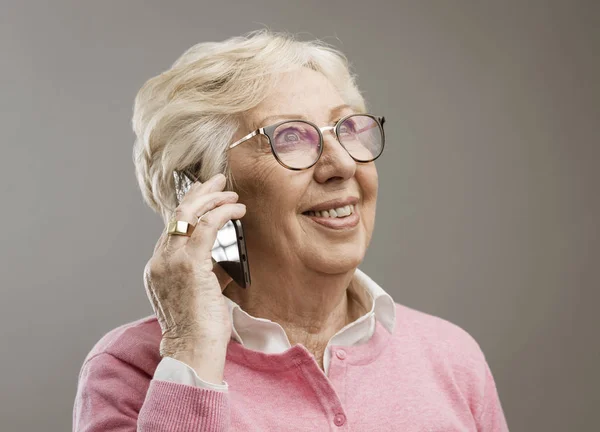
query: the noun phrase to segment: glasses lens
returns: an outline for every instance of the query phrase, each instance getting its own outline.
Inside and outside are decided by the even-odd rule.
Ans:
[[[367,162],[373,160],[379,156],[383,149],[383,133],[378,123],[374,118],[363,115],[357,115],[347,118],[338,128],[338,135],[340,141],[354,159],[358,161]]]
[[[309,124],[304,122],[296,121],[283,123],[274,130],[273,135],[273,147],[278,157],[283,163],[291,168],[301,169],[306,168],[314,164],[318,158],[321,150],[321,144],[319,131]]]

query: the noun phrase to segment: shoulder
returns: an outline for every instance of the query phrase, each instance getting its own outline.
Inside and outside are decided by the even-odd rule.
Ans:
[[[155,316],[151,315],[128,323],[123,324],[111,330],[101,337],[96,343],[87,355],[84,361],[84,365],[94,359],[100,357],[105,357],[105,353],[123,362],[138,368],[149,375],[153,375],[155,369],[160,361],[159,347],[161,339],[161,330],[159,325]]]
[[[443,350],[445,354],[470,357],[477,360],[482,360],[483,353],[479,344],[471,334],[463,328],[456,324],[444,318],[411,308],[407,306],[396,303],[396,329],[401,333],[416,339],[421,345],[434,347],[437,350]]]
[[[399,334],[395,345],[409,350],[408,356],[415,370],[419,370],[429,385],[448,395],[449,400],[453,400],[457,407],[468,407],[477,423],[477,430],[507,430],[494,379],[490,367],[480,346],[473,336],[460,326],[443,318],[410,308],[396,303],[396,312],[399,319],[396,320],[396,330]]]
[[[479,344],[470,333],[458,325],[446,319],[396,303],[396,331],[399,339],[395,339],[400,343],[407,343],[418,358],[439,376],[445,376],[450,378],[465,391],[478,393],[482,391],[486,379],[488,366],[485,356]]]

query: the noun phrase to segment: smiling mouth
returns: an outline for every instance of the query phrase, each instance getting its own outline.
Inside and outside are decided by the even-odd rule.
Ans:
[[[303,215],[316,217],[329,218],[344,218],[354,214],[356,209],[354,205],[350,204],[345,206],[328,210],[318,211],[307,211],[302,213]]]

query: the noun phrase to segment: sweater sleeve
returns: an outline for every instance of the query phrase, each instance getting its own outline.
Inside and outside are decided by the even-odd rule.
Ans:
[[[507,432],[509,431],[507,423],[499,397],[493,376],[489,366],[487,362],[485,362],[485,381],[482,407],[477,420],[477,428],[478,432]]]
[[[87,360],[82,367],[79,379],[73,413],[73,432],[151,432],[182,431],[223,432],[229,430],[229,398],[227,392],[201,388],[166,381],[154,380],[145,372],[135,366],[108,353],[103,352]]]
[[[181,384],[185,384],[202,388],[220,391],[228,391],[228,386],[227,382],[223,380],[221,384],[215,384],[202,380],[198,375],[195,370],[188,365],[176,359],[169,357],[163,357],[154,374],[154,379],[173,382]]]

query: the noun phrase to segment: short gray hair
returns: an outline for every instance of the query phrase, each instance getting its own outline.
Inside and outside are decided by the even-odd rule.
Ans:
[[[365,102],[357,87],[347,59],[340,51],[320,40],[300,41],[290,33],[276,33],[265,28],[219,42],[207,42],[196,44],[184,52],[168,70],[148,80],[141,88],[135,98],[132,126],[136,136],[133,151],[133,158],[137,180],[145,202],[162,217],[166,225],[177,205],[177,188],[173,172],[189,168],[202,182],[220,172],[225,174],[228,180],[227,189],[235,185],[227,161],[226,149],[240,126],[241,114],[257,106],[275,85],[281,73],[307,67],[324,74],[338,90],[346,103],[359,111],[365,111]]]

